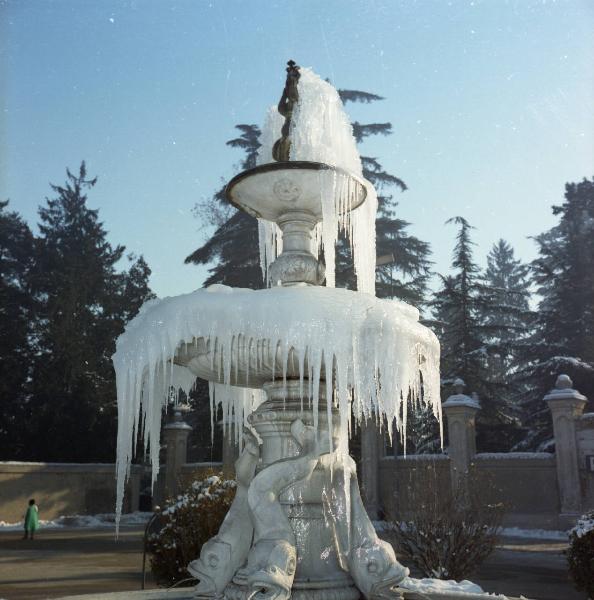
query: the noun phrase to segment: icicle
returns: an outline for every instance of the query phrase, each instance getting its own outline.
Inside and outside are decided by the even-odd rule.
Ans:
[[[375,295],[376,247],[376,235],[375,222],[378,204],[376,191],[371,183],[366,182],[367,195],[364,203],[352,212],[350,216],[352,229],[349,238],[353,252],[354,268],[357,279],[357,287],[359,291]]]
[[[329,171],[324,171],[319,173],[320,185],[322,192],[322,235],[324,254],[326,266],[326,287],[335,287],[335,248],[338,230],[338,225],[335,199],[337,184],[337,177],[335,172]]]
[[[273,162],[272,151],[273,146],[277,139],[281,138],[281,129],[284,123],[284,117],[279,113],[276,105],[270,107],[267,112],[259,140],[261,145],[258,150],[258,154],[256,160],[257,165],[261,164]]]
[[[277,224],[266,220],[258,218],[259,251],[260,253],[260,265],[264,281],[269,288],[271,284],[269,274],[269,268],[272,263],[282,251],[283,245],[283,240],[282,231]]]

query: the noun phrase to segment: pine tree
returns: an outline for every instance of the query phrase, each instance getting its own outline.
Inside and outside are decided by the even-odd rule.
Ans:
[[[514,440],[515,419],[502,392],[503,384],[493,380],[489,368],[489,359],[497,348],[493,344],[493,336],[509,332],[509,328],[495,321],[498,312],[492,303],[492,298],[481,280],[479,267],[474,261],[470,232],[473,228],[463,217],[456,217],[447,221],[459,226],[452,262],[453,275],[441,277],[442,287],[436,294],[432,304],[434,311],[433,325],[441,343],[441,369],[442,383],[445,387],[443,398],[449,396],[450,386],[456,378],[461,377],[466,384],[468,393],[472,392],[478,395],[481,405],[477,420],[477,444],[482,451],[497,451],[509,448]]]
[[[473,260],[472,251],[473,243],[470,238],[471,225],[463,217],[456,217],[446,221],[460,226],[453,255],[452,266],[455,276],[440,276],[442,286],[432,303],[436,317],[435,321],[439,328],[442,356],[441,375],[444,384],[452,383],[455,378],[460,376],[473,391],[479,383],[477,377],[481,371],[484,355],[482,351],[482,331],[478,319],[481,307],[478,300],[480,295],[478,279],[479,269]]]
[[[518,381],[517,373],[521,350],[529,332],[533,316],[529,306],[530,291],[529,266],[514,258],[514,250],[505,240],[500,239],[492,248],[487,257],[487,267],[482,277],[483,284],[484,302],[488,310],[482,316],[484,324],[490,328],[489,339],[490,352],[487,361],[490,380],[498,384],[510,414],[518,415],[517,401],[522,387]]]
[[[135,314],[143,301],[151,296],[148,281],[150,270],[142,258],[127,257],[133,262],[129,271],[118,272],[115,267],[124,256],[125,246],[112,246],[107,240],[107,233],[98,218],[98,211],[88,208],[86,192],[95,186],[97,179],[88,179],[84,161],[77,176],[67,170],[67,181],[63,186],[51,185],[56,196],[39,209],[40,222],[35,265],[32,275],[32,289],[38,304],[35,326],[38,339],[37,355],[33,365],[31,396],[29,403],[29,431],[26,457],[30,459],[84,461],[113,460],[117,417],[114,371],[111,362],[117,336],[122,332],[125,322]]]
[[[492,248],[487,257],[487,267],[482,277],[483,281],[483,290],[488,296],[488,301],[493,307],[490,313],[484,315],[487,324],[496,327],[501,326],[501,331],[497,331],[497,338],[501,346],[506,346],[513,342],[519,334],[525,333],[530,314],[529,305],[530,291],[529,266],[515,258],[513,249],[506,240],[500,239]]]
[[[26,398],[26,386],[30,373],[30,366],[34,351],[34,340],[31,325],[34,306],[29,288],[30,274],[34,257],[34,237],[28,226],[16,212],[7,211],[8,201],[0,202],[0,459],[8,460],[20,457],[23,451],[25,418],[24,409]]]
[[[552,426],[550,413],[542,398],[554,385],[556,377],[563,372],[573,379],[575,388],[590,398],[594,398],[594,178],[566,184],[565,201],[561,206],[553,206],[553,214],[559,216],[559,223],[535,238],[540,255],[532,264],[533,275],[540,300],[536,317],[535,332],[525,345],[524,357],[526,361],[524,371],[527,392],[523,402],[527,434],[519,448],[550,449],[552,441]]]
[[[225,184],[205,203],[197,204],[194,208],[195,215],[210,224],[217,225],[216,231],[208,241],[185,259],[185,263],[202,264],[210,264],[209,276],[203,284],[207,286],[216,283],[237,287],[260,288],[264,285],[259,262],[258,231],[257,220],[243,212],[230,207],[225,197]],[[255,165],[259,144],[260,128],[256,125],[241,124],[236,126],[242,135],[227,142],[228,146],[244,150],[245,155],[240,164],[241,170],[252,169]]]

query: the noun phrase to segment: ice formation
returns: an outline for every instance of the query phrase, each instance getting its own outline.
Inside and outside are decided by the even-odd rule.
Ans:
[[[321,381],[329,383],[328,413],[336,406],[340,414],[342,437],[339,442],[339,457],[347,457],[351,420],[375,419],[391,433],[394,421],[404,439],[409,402],[429,405],[441,425],[441,405],[439,395],[439,344],[434,334],[418,322],[418,310],[397,300],[375,299],[375,220],[378,199],[371,183],[365,182],[367,197],[361,206],[351,211],[357,192],[353,176],[362,179],[362,168],[351,126],[336,90],[308,69],[300,69],[299,96],[291,122],[291,160],[324,163],[336,168],[320,170],[321,220],[314,229],[312,253],[319,255],[323,249],[326,265],[326,287],[278,286],[263,290],[235,289],[217,285],[188,294],[147,302],[119,338],[113,360],[116,373],[118,403],[117,510],[118,520],[137,435],[142,432],[145,448],[150,447],[154,482],[159,468],[160,433],[163,410],[181,389],[188,394],[198,375],[210,381],[212,419],[221,405],[224,427],[231,425],[238,438],[250,415],[263,400],[262,386],[267,382],[291,378],[300,381],[301,398],[312,407],[314,428],[317,428]],[[335,245],[339,231],[345,231],[351,245],[359,293],[335,287]],[[260,262],[266,280],[269,266],[282,251],[282,232],[275,223],[259,218]],[[262,132],[258,164],[271,163],[273,143],[279,138],[283,119],[275,106],[269,110]]]
[[[113,360],[116,373],[118,401],[118,436],[117,483],[119,512],[137,433],[142,430],[145,443],[150,445],[154,479],[157,475],[162,410],[170,398],[169,390],[181,388],[188,392],[196,377],[187,369],[174,364],[176,353],[186,345],[197,345],[200,337],[207,343],[209,379],[216,382],[214,401],[222,399],[225,422],[234,421],[236,434],[241,431],[246,417],[263,398],[251,390],[245,392],[235,387],[260,387],[264,381],[287,376],[300,377],[305,401],[311,402],[315,417],[318,412],[320,380],[334,381],[334,403],[340,410],[342,423],[350,423],[351,412],[357,420],[374,417],[396,423],[402,433],[406,425],[408,391],[415,400],[429,404],[441,423],[441,406],[439,398],[439,344],[434,334],[418,322],[418,311],[407,304],[347,290],[318,287],[277,287],[258,291],[215,285],[189,294],[147,302],[119,339]]]
[[[350,122],[343,108],[342,102],[336,89],[308,68],[301,68],[298,87],[299,99],[293,113],[289,135],[291,142],[290,160],[295,161],[306,161],[323,163],[337,167],[362,178],[362,166]],[[377,196],[372,184],[366,181],[367,199],[361,206],[353,211],[344,210],[349,198],[355,191],[352,187],[352,180],[341,172],[321,171],[320,176],[320,186],[323,191],[323,221],[317,227],[314,254],[318,254],[323,246],[326,265],[326,287],[335,287],[335,246],[339,230],[345,231],[352,249],[358,290],[373,294],[375,289],[375,219],[377,208]],[[268,267],[282,250],[282,234],[276,224],[259,218],[259,236],[261,264],[265,281],[269,284]],[[284,119],[274,105],[268,110],[262,130],[257,164],[272,163],[272,147],[281,134],[281,129]]]

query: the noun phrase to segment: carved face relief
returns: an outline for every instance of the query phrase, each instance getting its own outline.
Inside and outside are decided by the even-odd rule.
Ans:
[[[280,178],[273,186],[273,191],[276,197],[283,202],[295,203],[299,198],[301,194],[301,189],[293,180],[286,178]]]

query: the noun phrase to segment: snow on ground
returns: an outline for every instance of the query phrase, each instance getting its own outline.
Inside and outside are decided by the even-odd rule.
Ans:
[[[115,513],[104,513],[106,514],[88,515],[77,515],[61,516],[53,520],[40,520],[40,529],[52,529],[65,527],[74,528],[113,528],[115,525]],[[152,512],[132,512],[121,516],[120,526],[127,526],[144,525],[150,519],[153,514]],[[13,523],[8,523],[4,521],[0,521],[0,531],[23,530],[23,522]]]
[[[527,529],[515,527],[503,527],[499,533],[501,537],[514,537],[538,540],[545,540],[568,541],[568,531],[536,529]],[[385,521],[381,521],[373,521],[373,525],[378,533],[388,530],[390,530],[390,525]],[[594,530],[594,521],[592,521],[592,527]]]
[[[452,580],[428,579],[430,578],[420,579],[407,578],[402,581],[400,586],[406,589],[420,593],[443,594],[456,594],[456,597],[463,597],[468,596],[474,598],[478,595],[494,600],[498,599],[503,600],[507,600],[506,596],[495,594],[486,593],[480,586],[470,581],[466,580],[459,582]]]
[[[564,541],[568,540],[568,531],[536,529],[526,529],[515,527],[505,527],[500,532],[500,536],[511,537],[515,537],[531,539],[553,540]]]

